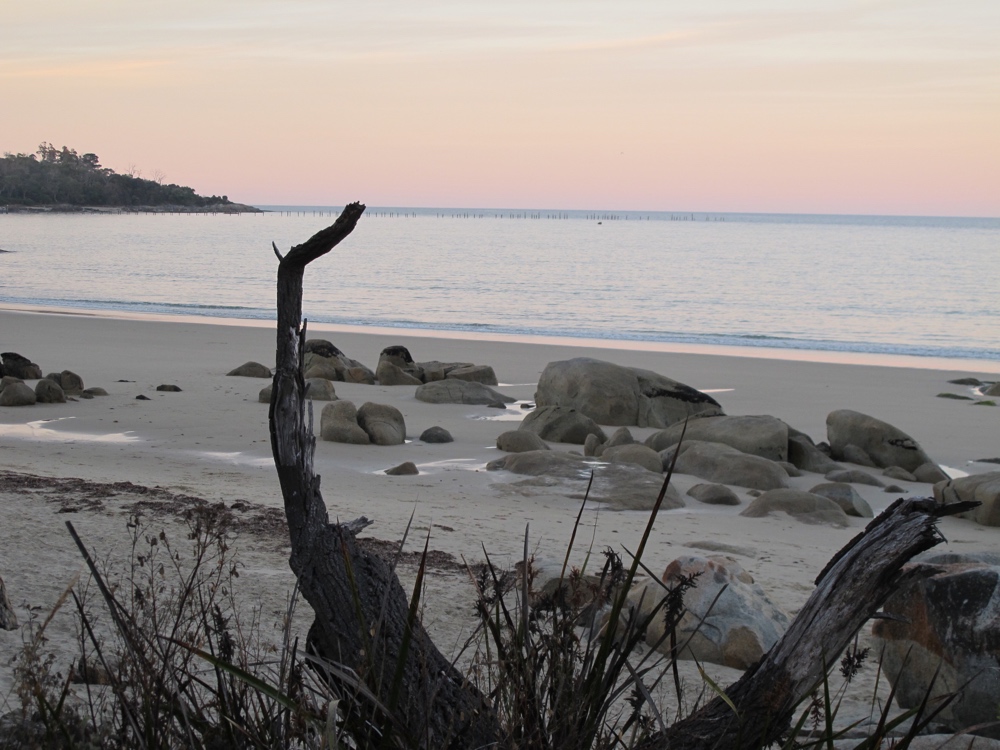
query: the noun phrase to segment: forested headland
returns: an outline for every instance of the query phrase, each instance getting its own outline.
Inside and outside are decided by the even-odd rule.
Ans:
[[[44,141],[34,154],[5,152],[0,162],[0,206],[12,211],[23,209],[81,210],[87,207],[110,209],[116,208],[203,211],[258,211],[252,207],[234,203],[226,196],[200,196],[190,187],[165,183],[162,174],[155,172],[150,180],[133,168],[123,175],[101,165],[98,155],[91,153],[79,154],[76,150],[64,146],[60,149]]]

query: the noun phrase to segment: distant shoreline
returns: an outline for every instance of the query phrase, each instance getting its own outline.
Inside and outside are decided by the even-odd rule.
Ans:
[[[14,213],[38,215],[45,214],[107,214],[168,213],[172,214],[181,213],[225,213],[229,214],[248,213],[264,213],[265,211],[253,206],[237,203],[221,203],[204,206],[167,205],[147,206],[143,205],[129,206],[84,206],[72,204],[26,205],[12,204],[0,207],[0,213]]]

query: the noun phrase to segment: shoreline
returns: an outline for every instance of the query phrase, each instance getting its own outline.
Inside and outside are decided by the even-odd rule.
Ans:
[[[596,339],[568,336],[547,336],[531,334],[484,333],[443,329],[345,325],[308,321],[308,330],[316,332],[402,337],[478,342],[499,342],[557,347],[589,348],[622,352],[630,351],[669,354],[687,354],[810,363],[885,367],[909,369],[963,371],[979,375],[1000,375],[1000,361],[960,358],[754,346],[735,346],[622,339]],[[62,316],[72,316],[114,320],[226,326],[274,329],[275,320],[201,316],[185,314],[145,313],[87,308],[42,306],[0,302],[0,312]]]

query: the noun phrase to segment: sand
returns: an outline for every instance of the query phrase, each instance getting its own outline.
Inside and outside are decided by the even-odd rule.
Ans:
[[[266,404],[258,403],[258,393],[269,381],[225,376],[227,371],[251,359],[273,366],[274,336],[269,324],[241,325],[179,319],[127,319],[106,315],[0,310],[0,348],[28,356],[46,372],[69,369],[110,396],[53,405],[0,409],[0,471],[57,479],[74,478],[84,483],[41,483],[33,490],[0,476],[0,573],[22,622],[29,617],[28,606],[45,611],[83,567],[62,522],[70,519],[95,551],[123,550],[127,539],[124,518],[141,493],[113,482],[160,489],[165,512],[152,521],[180,529],[169,510],[171,496],[195,496],[208,501],[282,507],[270,454]],[[330,339],[349,356],[374,368],[382,347],[404,343],[417,360],[465,361],[493,365],[504,393],[528,402],[546,362],[584,355],[650,369],[714,394],[728,414],[771,414],[819,440],[825,439],[825,417],[833,409],[848,408],[874,415],[910,433],[940,465],[974,474],[997,469],[974,459],[1000,456],[1000,410],[936,397],[941,391],[969,392],[946,381],[969,375],[995,381],[998,363],[932,370],[926,361],[893,360],[890,365],[780,359],[789,353],[655,351],[515,340],[479,340],[422,332],[370,332],[316,327],[310,335]],[[416,536],[431,535],[430,547],[458,560],[482,561],[485,549],[501,565],[519,561],[527,526],[530,547],[540,558],[563,555],[580,501],[543,487],[528,496],[510,487],[519,477],[485,470],[486,463],[502,454],[494,447],[497,434],[517,426],[523,410],[419,403],[412,388],[336,384],[340,398],[393,404],[403,412],[412,442],[396,447],[356,446],[318,442],[315,461],[331,516],[345,520],[364,515],[376,521],[364,535],[392,541],[401,537],[412,514]],[[688,507],[661,514],[643,561],[657,572],[681,554],[698,553],[706,542],[732,545],[735,557],[781,608],[793,616],[812,590],[812,582],[830,557],[865,526],[860,518],[844,529],[800,524],[786,516],[745,520],[736,508],[701,505],[689,497]],[[272,530],[242,532],[236,546],[246,566],[247,597],[279,617],[292,584],[283,537]],[[443,651],[453,653],[472,629],[472,586],[458,567],[443,566],[431,577],[423,620]],[[574,557],[582,559],[587,546],[635,549],[647,521],[646,512],[587,508]],[[941,525],[953,551],[996,549],[997,531],[947,518]],[[0,632],[0,703],[14,704],[9,660],[21,643],[21,634]],[[69,614],[54,620],[50,633],[52,649],[66,665],[78,651]],[[868,669],[844,715],[867,715],[875,669]],[[433,424],[443,426],[456,438],[454,443],[429,445],[414,439]],[[898,496],[860,485],[855,487],[878,513]],[[387,477],[382,471],[409,459],[421,469],[418,476]],[[712,677],[725,683],[739,676],[737,671],[708,665]],[[910,497],[930,494],[930,485],[900,482]],[[816,474],[791,480],[794,487],[808,489],[823,480]],[[700,479],[681,475],[675,482],[682,494]],[[97,511],[72,498],[105,497]],[[182,392],[156,392],[159,384],[176,384]],[[641,440],[653,430],[635,428],[632,433]],[[694,685],[698,680],[693,668],[685,676]]]

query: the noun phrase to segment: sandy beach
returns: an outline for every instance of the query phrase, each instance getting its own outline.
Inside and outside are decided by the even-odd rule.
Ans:
[[[0,509],[0,572],[20,620],[28,620],[28,606],[46,610],[83,567],[62,522],[71,519],[91,547],[105,552],[125,544],[126,506],[136,498],[130,488],[107,489],[99,511],[66,500],[75,492],[73,483],[42,482],[34,489],[12,479],[25,474],[52,480],[79,479],[77,495],[103,495],[99,487],[126,482],[172,495],[281,508],[281,498],[271,459],[266,406],[257,399],[267,380],[225,376],[248,359],[274,365],[274,333],[270,327],[163,319],[131,320],[100,315],[0,310],[0,346],[36,361],[44,372],[71,370],[110,395],[89,400],[0,409]],[[532,401],[540,373],[549,361],[588,356],[655,371],[712,394],[729,415],[773,415],[820,441],[826,439],[826,415],[834,409],[853,409],[885,420],[913,436],[936,462],[954,472],[981,473],[998,468],[975,460],[1000,456],[1000,409],[935,397],[942,392],[969,395],[971,389],[947,383],[962,376],[998,380],[996,363],[983,363],[984,370],[873,365],[686,352],[647,351],[518,341],[472,340],[443,335],[330,331],[318,326],[310,336],[329,339],[346,354],[374,369],[384,346],[405,344],[417,360],[465,361],[492,365],[500,382],[499,391],[520,401]],[[336,383],[337,395],[358,405],[368,401],[395,405],[405,416],[409,442],[392,448],[318,442],[315,461],[331,516],[347,521],[364,514],[375,521],[365,535],[388,540],[400,539],[412,513],[419,538],[430,532],[430,547],[460,560],[482,561],[484,547],[495,561],[510,566],[520,559],[527,525],[531,547],[539,557],[559,557],[565,549],[580,502],[555,488],[534,487],[529,494],[514,487],[515,475],[485,470],[487,462],[502,455],[495,446],[498,434],[517,427],[524,409],[423,403],[414,399],[414,387]],[[783,515],[751,520],[738,515],[742,507],[707,506],[686,497],[687,506],[660,515],[644,563],[657,572],[681,554],[707,554],[704,548],[722,543],[782,610],[793,616],[812,590],[812,582],[830,557],[862,529],[866,521],[855,517],[848,528],[805,525]],[[265,601],[264,612],[280,612],[293,582],[280,534],[245,532],[236,543],[246,568],[247,597]],[[424,622],[446,654],[461,644],[472,625],[472,588],[458,567],[436,571],[428,587]],[[587,548],[635,549],[648,513],[593,507],[584,512],[576,553],[581,560]],[[996,530],[949,517],[941,525],[950,549],[961,552],[997,548]],[[12,700],[10,659],[22,640],[19,632],[0,632],[0,707]],[[77,653],[71,616],[59,616],[50,630],[52,648],[67,665]],[[875,487],[854,485],[877,513],[898,497]],[[456,439],[448,444],[424,444],[415,438],[433,424],[446,428]],[[383,470],[409,460],[421,470],[418,476],[386,477]],[[930,484],[898,482],[910,497],[931,494]],[[706,664],[714,678],[725,684],[739,675],[737,671]],[[805,490],[824,480],[817,474],[790,479],[793,487]],[[855,713],[867,714],[870,695],[861,683]],[[701,479],[680,475],[674,483],[682,495]],[[160,384],[177,384],[181,392],[157,392]],[[744,489],[734,488],[744,507],[751,498]],[[631,428],[638,440],[655,430]],[[579,450],[581,446],[553,445],[558,450]],[[168,513],[156,521],[176,525]]]

